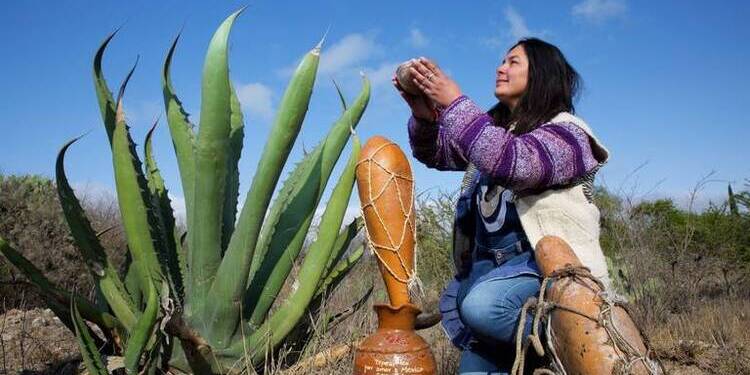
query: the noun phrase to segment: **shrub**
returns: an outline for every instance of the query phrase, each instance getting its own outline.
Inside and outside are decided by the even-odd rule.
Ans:
[[[49,178],[37,175],[0,175],[0,236],[17,245],[24,255],[41,269],[54,282],[65,289],[72,290],[90,298],[94,297],[93,283],[86,275],[86,268],[74,246],[70,231],[64,219],[59,203],[55,185]],[[116,202],[110,197],[100,197],[99,199],[83,198],[82,202],[92,222],[92,226],[98,231],[109,229],[101,238],[115,264],[123,264],[125,244],[119,224],[119,212],[115,206]],[[0,313],[13,308],[32,308],[45,306],[44,300],[37,292],[37,288],[30,284],[7,261],[4,257],[0,257],[0,298],[3,302]]]

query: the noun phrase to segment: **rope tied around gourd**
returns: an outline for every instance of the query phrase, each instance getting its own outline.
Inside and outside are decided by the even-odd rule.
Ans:
[[[390,170],[380,162],[374,158],[380,151],[389,146],[398,146],[392,142],[388,142],[379,146],[369,157],[359,160],[356,167],[359,168],[360,164],[367,164],[367,185],[372,187],[372,179],[373,167],[377,167],[386,173],[389,177],[378,192],[374,195],[372,188],[368,192],[368,200],[360,204],[360,214],[365,217],[364,212],[367,207],[371,208],[387,237],[388,243],[375,243],[372,239],[367,225],[364,226],[366,240],[369,248],[377,257],[379,261],[393,278],[407,286],[410,297],[414,298],[423,293],[422,284],[417,275],[417,252],[416,229],[412,223],[412,219],[414,215],[414,204],[413,199],[406,203],[402,197],[402,189],[398,181],[406,181],[411,187],[410,196],[414,197],[414,181],[411,176],[399,174]],[[402,229],[400,238],[394,240],[375,204],[378,199],[387,191],[391,184],[395,184],[400,209],[404,217],[404,225]],[[415,246],[412,259],[413,270],[409,268],[399,250],[406,239],[407,228]],[[402,277],[394,270],[390,264],[383,259],[381,251],[387,251],[396,254],[401,269],[406,277]]]
[[[610,343],[619,357],[615,366],[614,375],[631,375],[631,371],[637,363],[642,363],[648,374],[654,375],[666,373],[659,363],[651,359],[652,350],[647,338],[638,328],[646,348],[646,353],[642,354],[626,340],[616,325],[613,316],[613,307],[622,307],[628,314],[632,316],[626,301],[614,294],[607,292],[605,285],[599,279],[592,275],[590,269],[584,266],[567,265],[554,271],[542,280],[538,297],[530,297],[522,307],[516,334],[515,351],[515,361],[510,375],[524,375],[525,359],[529,345],[533,346],[536,354],[543,358],[548,353],[552,369],[540,368],[534,370],[533,375],[566,375],[567,373],[553,345],[553,339],[554,333],[550,327],[551,311],[558,309],[579,315],[596,323],[606,331]],[[551,282],[567,278],[577,281],[589,280],[599,287],[597,295],[602,301],[600,312],[596,316],[592,316],[572,307],[553,302],[546,299],[546,289]],[[527,341],[523,343],[523,336],[526,323],[527,315],[530,310],[534,310],[534,317],[532,325],[532,331]],[[545,326],[547,353],[540,337],[539,333],[542,322]]]

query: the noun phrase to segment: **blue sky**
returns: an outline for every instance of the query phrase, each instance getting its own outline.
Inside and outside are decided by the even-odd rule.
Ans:
[[[418,55],[433,58],[461,85],[463,92],[485,107],[493,105],[494,70],[506,49],[522,36],[537,36],[558,45],[583,78],[586,86],[576,108],[612,153],[611,161],[600,173],[598,182],[614,190],[638,196],[671,196],[682,202],[701,177],[713,172],[701,195],[703,200],[721,198],[729,181],[739,190],[744,179],[750,177],[747,148],[750,75],[746,69],[750,56],[749,3],[740,1],[709,2],[600,0],[540,1],[472,1],[470,6],[431,1],[308,1],[240,1],[187,2],[177,1],[3,2],[0,9],[0,45],[4,46],[0,72],[0,130],[0,170],[4,173],[33,173],[52,176],[55,156],[61,145],[70,138],[91,131],[69,151],[66,163],[69,179],[83,191],[114,191],[111,160],[92,85],[91,59],[102,38],[119,26],[123,27],[109,47],[103,66],[111,87],[115,89],[137,56],[141,59],[125,98],[125,107],[139,151],[148,126],[163,112],[160,83],[161,64],[171,40],[182,27],[182,38],[173,63],[173,81],[195,124],[200,106],[200,75],[206,46],[215,28],[230,13],[243,5],[249,5],[233,28],[230,57],[231,77],[239,91],[246,119],[245,146],[240,166],[243,196],[248,186],[290,70],[330,27],[309,112],[291,160],[298,160],[303,145],[313,147],[340,113],[339,101],[330,79],[335,77],[351,101],[360,89],[359,71],[364,71],[375,86],[371,102],[357,130],[363,140],[378,133],[394,140],[409,153],[405,125],[409,110],[388,82],[397,63]],[[167,127],[162,124],[155,137],[155,153],[177,206],[182,195]],[[418,189],[457,189],[461,174],[430,170],[412,159]]]

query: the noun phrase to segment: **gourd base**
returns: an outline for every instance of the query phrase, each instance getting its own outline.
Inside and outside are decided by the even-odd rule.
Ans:
[[[414,327],[415,318],[422,311],[413,304],[408,303],[397,307],[384,304],[374,305],[378,318],[378,328],[374,333],[364,339],[357,347],[354,358],[354,375],[401,375],[406,374],[431,375],[436,373],[436,363],[433,355],[424,339],[415,332]]]

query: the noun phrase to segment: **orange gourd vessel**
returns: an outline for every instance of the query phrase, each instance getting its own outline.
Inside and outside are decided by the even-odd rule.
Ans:
[[[414,330],[415,317],[422,311],[411,303],[408,286],[414,279],[416,229],[415,225],[413,192],[414,184],[411,168],[402,150],[394,143],[384,137],[376,136],[368,140],[362,150],[356,171],[358,188],[369,246],[377,256],[379,269],[383,277],[390,303],[374,305],[378,318],[378,329],[358,344],[355,352],[354,363],[354,375],[392,374],[434,374],[436,366],[434,358],[427,344]]]
[[[558,277],[547,291],[547,300],[557,306],[550,311],[550,322],[551,342],[558,358],[568,374],[648,374],[661,373],[659,365],[651,359],[642,334],[626,310],[618,305],[611,305],[610,318],[602,314],[607,307],[602,298],[602,286],[587,277],[574,277]],[[557,271],[579,268],[583,265],[568,244],[558,237],[548,236],[541,239],[536,246],[535,257],[543,276],[548,277]],[[612,331],[608,332],[600,322],[611,325],[618,335],[619,347],[613,344]],[[620,347],[627,348],[630,353],[625,353]]]

